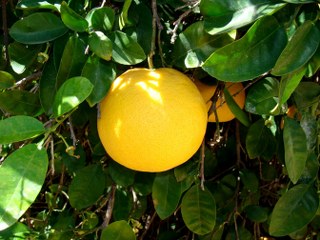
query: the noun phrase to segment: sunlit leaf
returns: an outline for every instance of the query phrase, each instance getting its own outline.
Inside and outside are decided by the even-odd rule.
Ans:
[[[87,14],[86,19],[89,23],[89,28],[90,28],[97,31],[101,31],[106,30],[104,31],[109,31],[112,29],[114,22],[115,18],[115,14],[113,9],[108,7],[101,7],[97,8],[94,8]]]
[[[29,10],[34,9],[48,9],[58,11],[60,7],[61,0],[51,0],[47,1],[39,0],[19,0],[16,6],[17,9]]]
[[[39,150],[36,144],[29,144],[17,150],[7,157],[0,167],[0,190],[1,194],[0,203],[0,231],[7,228],[15,223],[19,219],[35,200],[39,193],[45,180],[48,164],[48,158],[45,149]]]
[[[136,237],[132,229],[128,223],[126,221],[122,220],[121,221],[117,221],[112,223],[102,230],[102,234],[101,235],[100,240],[109,240],[113,239],[120,240],[134,240],[137,238]]]
[[[273,236],[284,236],[294,232],[300,229],[310,222],[313,218],[318,210],[319,204],[319,197],[317,193],[312,184],[309,185],[305,184],[300,184],[293,187],[280,198],[276,204],[274,208],[272,213],[271,218],[269,229],[269,233]]]
[[[16,240],[27,239],[28,235],[30,235],[31,231],[25,224],[18,222],[8,228],[2,231],[1,230],[0,240],[8,240],[8,239],[12,240]]]
[[[86,31],[88,28],[88,22],[83,17],[78,14],[73,10],[69,7],[67,3],[63,1],[61,4],[60,13],[61,11],[61,18],[64,24],[73,31],[82,32]]]
[[[0,89],[3,89],[8,88],[13,86],[15,82],[15,79],[13,75],[9,73],[4,71],[0,71]]]
[[[112,42],[104,33],[99,31],[95,31],[90,34],[88,43],[91,50],[99,57],[107,61],[111,59],[112,53]]]

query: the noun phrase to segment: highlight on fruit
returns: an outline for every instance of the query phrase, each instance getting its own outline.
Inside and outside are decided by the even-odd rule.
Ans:
[[[203,140],[205,134],[207,123],[207,109],[206,104],[194,83],[184,74],[176,70],[168,68],[153,69],[135,68],[127,71],[120,75],[113,83],[107,95],[100,104],[100,116],[97,123],[99,136],[106,151],[111,158],[125,167],[138,171],[151,172],[162,172],[173,168],[185,162],[191,158],[199,148]]]

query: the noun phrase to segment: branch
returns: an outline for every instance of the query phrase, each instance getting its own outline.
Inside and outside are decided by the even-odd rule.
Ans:
[[[3,32],[3,40],[5,51],[5,67],[7,67],[9,63],[9,56],[8,47],[9,43],[8,30],[7,21],[6,4],[6,0],[2,0],[1,4],[2,10]]]

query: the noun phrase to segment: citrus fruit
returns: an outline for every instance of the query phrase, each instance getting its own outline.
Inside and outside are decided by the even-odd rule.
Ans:
[[[207,119],[207,110],[206,105],[198,89],[188,77],[179,71],[168,68],[152,69],[135,68],[127,71],[118,77],[113,83],[107,95],[102,101],[100,105],[100,115],[98,119],[98,130],[99,136],[104,147],[111,158],[122,165],[133,170],[149,172],[159,172],[171,169],[185,162],[197,151],[201,144],[206,131]]]
[[[225,99],[224,95],[222,90],[220,97],[219,95],[216,104],[216,110],[218,117],[219,122],[225,122],[230,121],[235,118],[234,114],[232,113],[225,100]],[[241,82],[235,83],[230,82],[226,82],[225,85],[231,95],[240,108],[243,109],[243,108],[245,104],[245,97],[246,99],[245,92],[243,86]],[[203,97],[206,102],[207,106],[207,108],[209,111],[212,105],[212,101],[211,99],[214,94],[216,90],[216,86],[214,85],[210,85],[203,83],[199,80],[195,80],[195,84],[198,88]],[[212,112],[208,118],[209,123],[210,122],[216,122],[216,119],[214,113]]]

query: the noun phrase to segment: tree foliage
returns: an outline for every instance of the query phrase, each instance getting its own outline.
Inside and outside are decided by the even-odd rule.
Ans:
[[[319,107],[320,93],[319,78],[320,56],[320,17],[319,2],[315,0],[240,0],[194,0],[184,1],[162,0],[117,0],[112,1],[78,0],[59,1],[21,0],[17,1],[2,1],[2,22],[0,75],[0,239],[196,239],[200,240],[277,238],[285,236],[292,239],[320,239],[319,181],[320,131]],[[99,102],[103,99],[115,77],[131,67],[172,67],[206,83],[222,85],[226,82],[243,82],[247,96],[244,111],[238,108],[226,91],[226,100],[237,119],[226,123],[209,123],[204,143],[199,150],[187,163],[163,173],[143,173],[124,168],[108,157],[101,144],[96,129]]]

